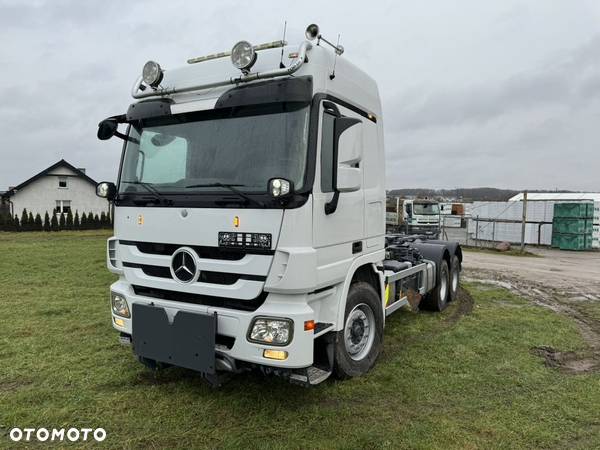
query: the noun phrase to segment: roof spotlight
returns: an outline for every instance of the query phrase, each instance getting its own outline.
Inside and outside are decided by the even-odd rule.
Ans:
[[[160,66],[157,62],[152,61],[148,61],[144,66],[142,72],[142,78],[144,82],[148,85],[152,87],[157,87],[162,80],[163,76],[163,72]]]
[[[306,29],[305,34],[306,38],[311,41],[315,39],[319,36],[319,26],[315,24],[310,24]]]
[[[234,66],[239,69],[243,71],[247,71],[253,66],[256,61],[257,57],[256,51],[250,43],[246,41],[240,41],[234,45],[231,51],[231,60]]]

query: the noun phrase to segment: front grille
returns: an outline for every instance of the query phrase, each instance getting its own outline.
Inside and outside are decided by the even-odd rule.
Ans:
[[[257,297],[250,300],[244,300],[234,299],[187,293],[175,291],[145,287],[137,285],[132,285],[136,295],[153,298],[180,302],[185,303],[195,304],[233,309],[248,311],[255,311],[263,304],[267,296],[267,292],[263,292]]]
[[[229,260],[234,261],[241,260],[247,254],[254,254],[273,255],[274,251],[269,249],[251,248],[235,249],[204,246],[199,246],[180,244],[171,244],[144,242],[120,240],[118,244],[134,246],[142,253],[158,255],[172,255],[179,247],[186,246],[191,248],[197,253],[200,258],[211,259]]]
[[[249,275],[232,273],[207,271],[201,271],[198,281],[199,282],[223,285],[234,285],[239,279],[265,282],[266,276]],[[171,271],[169,267],[147,265],[124,262],[122,266],[132,268],[140,268],[146,275],[154,277],[172,279]]]

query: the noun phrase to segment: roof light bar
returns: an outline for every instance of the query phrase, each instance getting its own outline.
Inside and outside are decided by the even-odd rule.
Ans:
[[[132,88],[131,94],[133,98],[138,99],[153,97],[160,97],[190,92],[222,86],[231,85],[262,79],[266,79],[290,75],[296,72],[305,62],[307,53],[312,47],[311,42],[305,41],[298,47],[297,56],[291,64],[287,67],[270,70],[263,72],[254,72],[246,74],[242,73],[239,77],[233,77],[214,82],[192,85],[181,87],[167,86],[149,90],[144,90],[140,88],[142,80],[142,76],[138,77]],[[268,44],[262,44],[260,49],[277,47],[262,47],[265,45],[274,45],[280,42],[279,47],[286,44],[284,41],[275,41],[274,43]]]
[[[188,59],[187,62],[189,64],[193,64],[226,57],[231,56],[231,51],[225,51],[227,52],[222,52],[199,57]],[[283,40],[279,40],[257,45],[252,47],[255,51],[259,51],[268,49],[279,48],[286,46],[287,42]]]

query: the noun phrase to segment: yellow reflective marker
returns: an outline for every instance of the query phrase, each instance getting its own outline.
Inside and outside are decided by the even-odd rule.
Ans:
[[[233,222],[233,226],[236,228],[238,228],[240,224],[240,221],[239,216],[234,216]]]
[[[143,215],[139,214],[141,215],[138,215],[138,225],[143,225],[144,221],[144,219]]]
[[[263,352],[263,357],[266,358],[278,360],[283,360],[287,359],[288,355],[289,354],[285,351],[279,350],[265,349]]]
[[[386,308],[389,302],[390,290],[390,286],[391,285],[387,284],[385,290],[385,306]]]

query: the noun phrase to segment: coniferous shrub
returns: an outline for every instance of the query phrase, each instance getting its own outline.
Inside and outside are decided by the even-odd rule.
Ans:
[[[35,231],[35,220],[33,215],[31,211],[29,211],[28,216],[28,223],[29,231]]]
[[[59,224],[56,214],[52,214],[51,223],[51,230],[54,231],[59,231]]]
[[[13,231],[15,231],[20,232],[21,230],[20,222],[18,216],[15,214],[13,222]]]
[[[100,227],[103,228],[107,228],[107,222],[108,222],[106,213],[103,210],[100,215]]]
[[[95,214],[93,218],[94,228],[94,229],[98,229],[102,228],[102,223],[101,225],[100,219],[98,215],[99,214]]]
[[[89,212],[87,216],[87,219],[88,229],[93,229],[95,228],[94,223],[94,216],[92,212]]]
[[[51,228],[50,217],[47,211],[46,212],[44,218],[43,226],[43,230],[47,232],[51,231]]]
[[[29,231],[28,216],[29,218],[26,208],[24,208],[21,216],[20,223],[20,230],[23,231]]]
[[[66,219],[65,214],[61,213],[59,216],[59,229],[61,230],[65,230],[66,228]]]
[[[43,224],[41,216],[39,213],[37,213],[34,220],[34,227],[35,231],[42,231],[43,229]]]
[[[80,221],[80,228],[81,230],[85,230],[88,229],[87,219],[87,215],[84,213],[82,213]]]
[[[71,230],[74,228],[73,223],[73,216],[71,210],[69,210],[66,216],[66,229]]]

